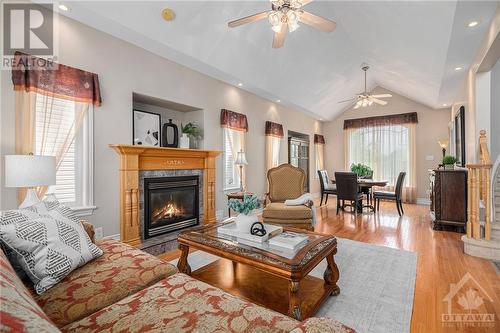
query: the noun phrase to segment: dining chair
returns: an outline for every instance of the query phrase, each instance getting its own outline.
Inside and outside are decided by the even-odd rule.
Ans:
[[[354,213],[357,214],[358,207],[361,205],[362,201],[363,193],[359,192],[358,179],[357,174],[353,172],[335,172],[335,177],[337,192],[337,215],[339,212],[340,206],[344,211],[345,206],[349,206],[353,207]],[[349,201],[351,203],[349,205],[345,205],[345,201]]]
[[[407,172],[400,172],[397,179],[395,190],[394,192],[388,191],[373,191],[373,198],[374,196],[376,210],[380,210],[380,199],[389,200],[395,200],[399,216],[402,216],[404,213],[402,202],[402,189],[406,173]]]
[[[331,183],[328,174],[329,173],[325,170],[318,170],[318,175],[320,180],[321,194],[321,199],[320,206],[323,205],[323,201],[325,194],[326,196],[325,204],[326,206],[328,200],[328,196],[331,194],[333,195],[337,195],[337,190],[336,185],[335,185]]]

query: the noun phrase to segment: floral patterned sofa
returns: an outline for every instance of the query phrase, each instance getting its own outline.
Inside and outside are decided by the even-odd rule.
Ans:
[[[104,240],[96,243],[105,252],[101,257],[76,270],[55,286],[39,296],[17,276],[3,251],[0,250],[0,332],[185,332],[353,332],[351,329],[335,321],[323,318],[313,318],[300,322],[286,316],[242,300],[207,284],[177,272],[176,267],[140,250],[114,240]]]

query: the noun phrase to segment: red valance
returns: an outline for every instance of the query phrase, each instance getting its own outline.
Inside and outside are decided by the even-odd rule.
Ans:
[[[266,136],[271,136],[279,138],[283,138],[284,137],[284,133],[282,124],[275,123],[270,121],[266,121],[265,128],[265,132]]]
[[[24,90],[27,92],[36,92],[45,95],[71,100],[78,102],[91,103],[97,106],[101,105],[101,99],[98,75],[93,73],[60,64],[51,63],[44,59],[19,52],[15,52],[14,61],[12,71],[12,79],[14,86],[14,90]]]
[[[221,113],[221,117],[220,119],[221,127],[228,128],[235,130],[247,132],[248,130],[248,124],[246,115],[228,110],[222,108]]]
[[[418,117],[417,112],[411,112],[413,113],[408,113],[392,115],[371,117],[366,118],[350,119],[344,120],[344,129],[359,128],[365,127],[376,126],[394,125],[401,124],[418,123]]]
[[[318,134],[314,134],[314,143],[317,144],[325,144],[325,139],[323,135]]]

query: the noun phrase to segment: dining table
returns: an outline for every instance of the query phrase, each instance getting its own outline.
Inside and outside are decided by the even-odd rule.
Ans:
[[[372,210],[373,211],[375,211],[375,208],[372,196],[373,188],[374,187],[383,187],[387,186],[388,182],[389,181],[383,180],[377,180],[362,178],[358,178],[358,186],[360,189],[360,191],[367,194],[367,203],[368,204],[364,205],[362,203],[360,207],[358,207],[358,211],[362,211],[363,208],[368,208]],[[331,183],[334,184],[336,183],[335,180],[331,180]]]

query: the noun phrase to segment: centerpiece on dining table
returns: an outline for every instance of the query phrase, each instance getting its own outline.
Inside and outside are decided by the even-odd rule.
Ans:
[[[368,166],[364,164],[360,163],[357,164],[353,163],[350,168],[351,172],[352,172],[356,173],[359,179],[372,179],[373,177],[373,170]]]

